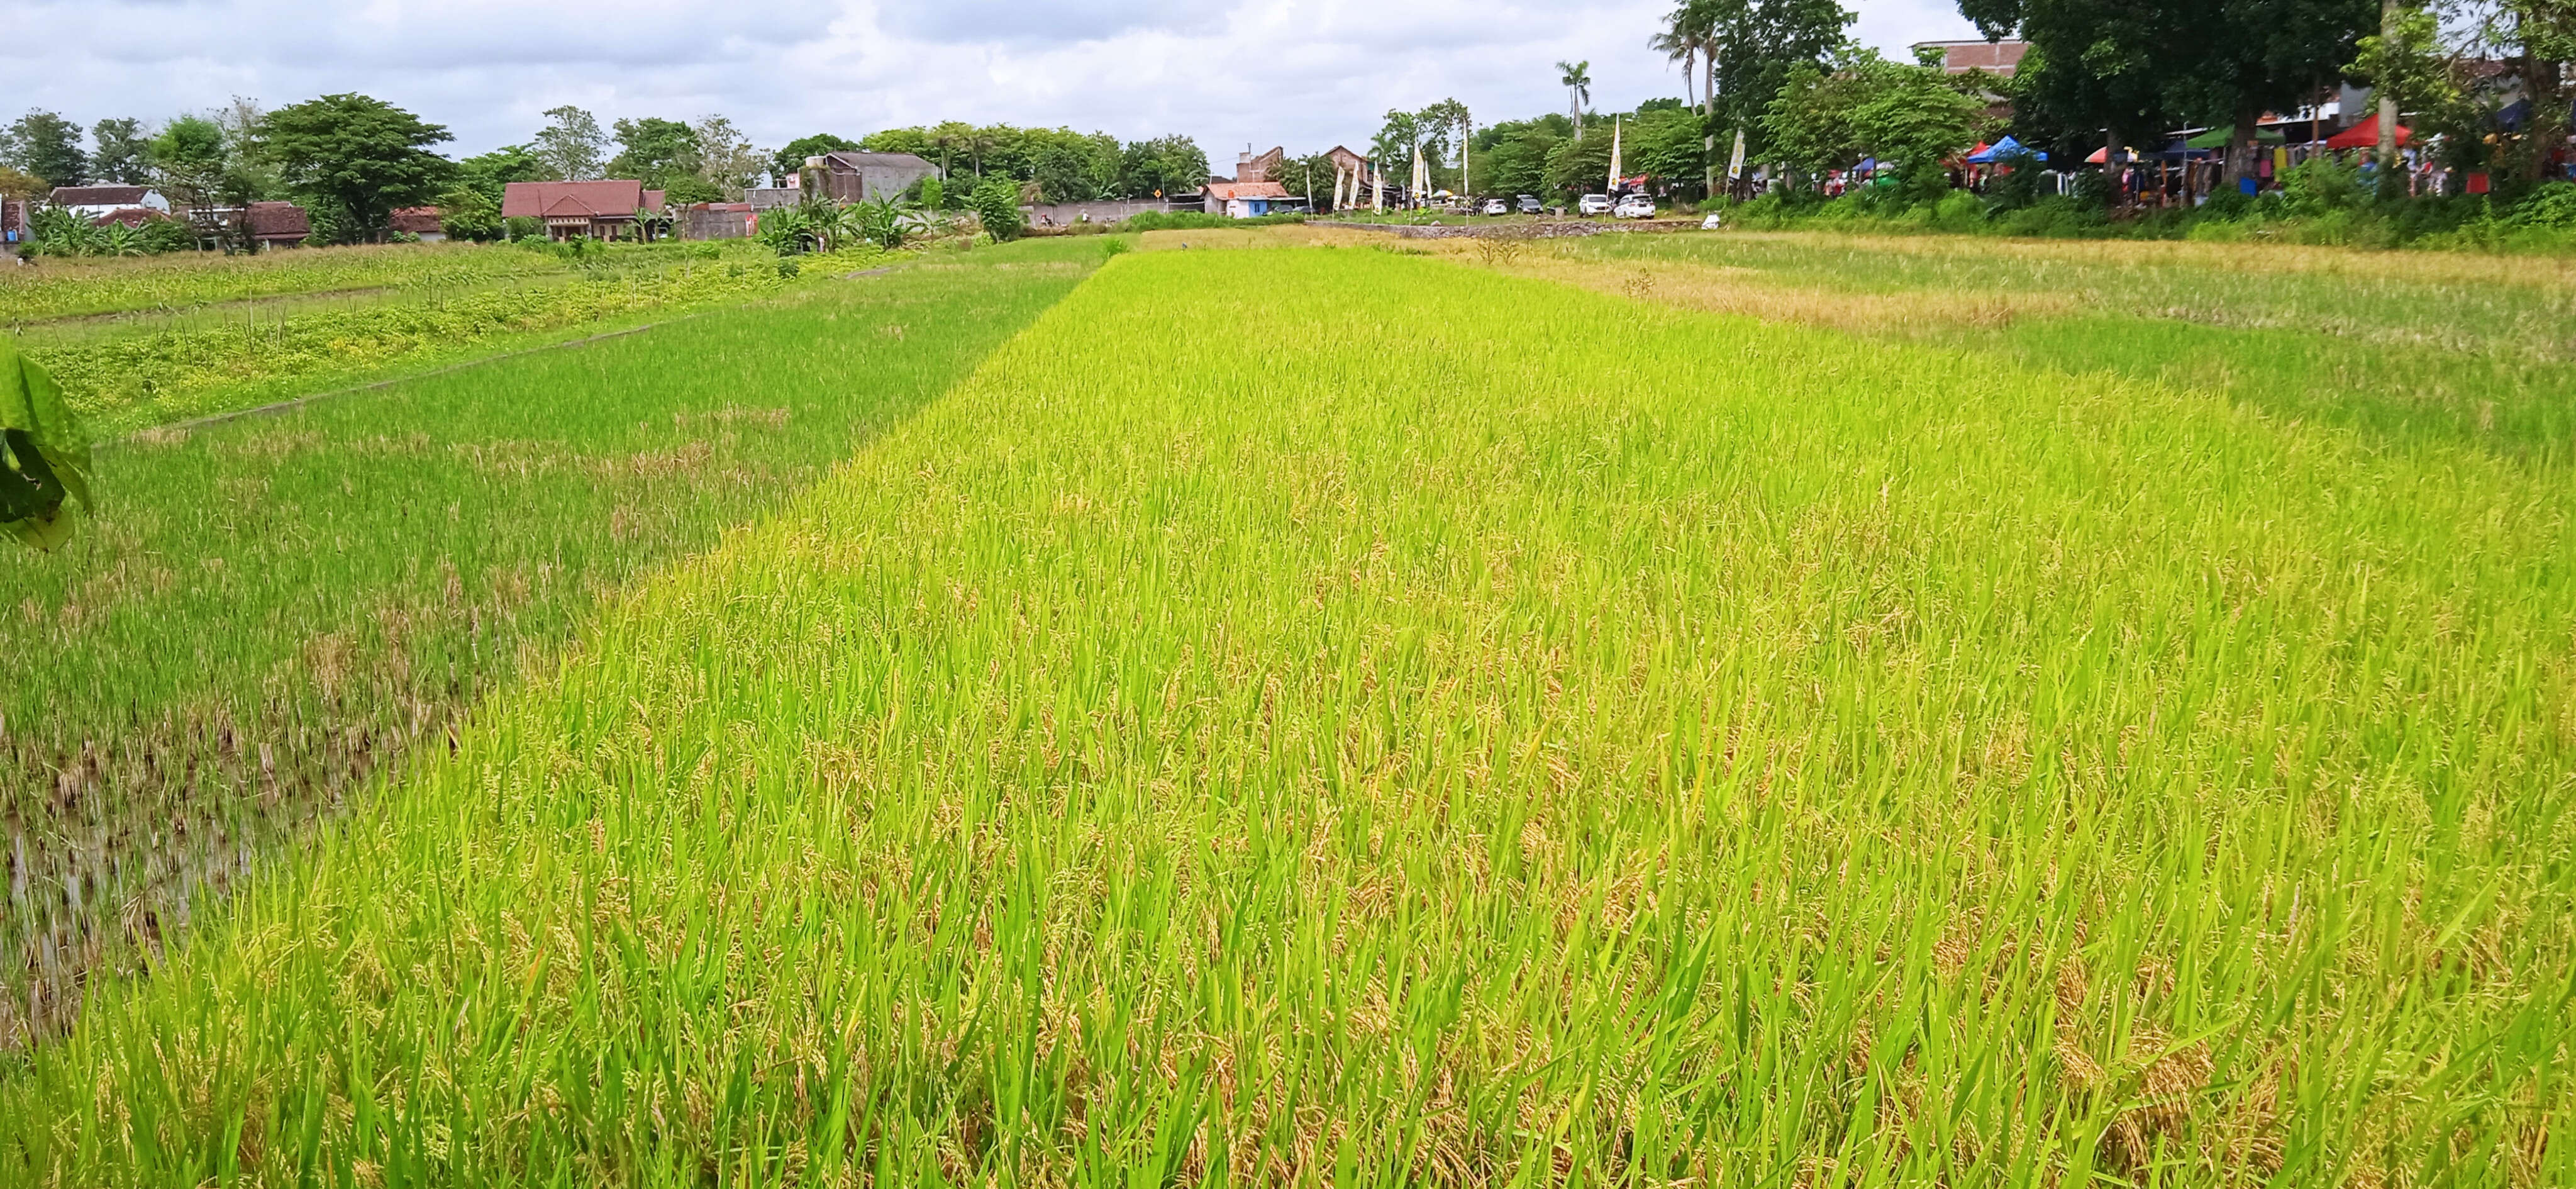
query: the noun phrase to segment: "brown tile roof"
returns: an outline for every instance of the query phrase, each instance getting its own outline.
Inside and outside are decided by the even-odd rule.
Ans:
[[[149,220],[167,217],[164,213],[147,207],[129,206],[116,209],[97,216],[93,223],[102,226],[112,223],[118,223],[130,226],[139,226]]]
[[[143,204],[147,191],[147,187],[123,185],[59,186],[51,191],[51,200],[58,205],[70,206],[74,205],[135,206]]]
[[[391,213],[390,224],[392,230],[416,234],[438,233],[442,231],[442,211],[434,205],[394,209]]]
[[[1282,183],[1265,181],[1251,182],[1210,182],[1206,188],[1206,194],[1220,201],[1224,201],[1242,198],[1286,198],[1292,196]]]
[[[288,202],[253,202],[246,208],[245,217],[252,237],[262,239],[302,239],[311,233],[310,223],[304,208]]]
[[[585,215],[596,218],[634,218],[645,194],[639,181],[630,179],[589,181],[515,182],[506,184],[502,212],[504,217],[546,217],[567,218]]]
[[[648,189],[642,191],[642,209],[646,211],[659,211],[666,206],[666,191]]]

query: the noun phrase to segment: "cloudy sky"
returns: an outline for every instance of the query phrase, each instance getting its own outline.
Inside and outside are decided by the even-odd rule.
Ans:
[[[112,115],[156,121],[246,95],[271,106],[329,92],[363,91],[449,126],[457,154],[528,139],[548,107],[577,103],[601,117],[729,115],[765,148],[817,130],[848,135],[947,118],[1108,131],[1126,140],[1178,132],[1196,137],[1221,172],[1247,143],[1306,151],[1369,139],[1385,110],[1458,97],[1483,121],[1563,108],[1555,60],[1590,59],[1596,106],[1613,110],[1683,89],[1677,71],[1643,46],[1670,0],[1088,0],[1037,4],[980,0],[53,0],[0,0],[11,30],[0,38],[0,121],[29,106],[54,110],[85,125]],[[1879,46],[1971,34],[1948,0],[1858,0],[1855,36]]]

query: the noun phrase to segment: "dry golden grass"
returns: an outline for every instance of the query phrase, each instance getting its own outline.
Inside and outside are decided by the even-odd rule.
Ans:
[[[1383,233],[1313,225],[1277,225],[1239,229],[1146,232],[1144,250],[1361,247],[1442,258],[1527,278],[1554,281],[1589,290],[1694,309],[1876,334],[1966,326],[1994,328],[2027,316],[2072,314],[2080,304],[2071,294],[2000,290],[1964,293],[1952,290],[1861,293],[1797,284],[1755,269],[1664,260],[1608,261],[1574,258],[1561,252],[1570,241],[1519,240],[1520,251],[1495,253],[1489,240],[1474,238],[1402,239]]]
[[[2034,263],[2053,262],[2100,264],[2109,259],[2137,265],[2245,273],[2313,273],[2385,279],[2392,277],[2427,284],[2505,284],[2538,286],[2576,293],[2576,257],[2525,255],[2502,257],[2438,251],[2390,251],[2328,246],[2164,240],[2087,240],[2019,239],[1985,236],[1863,233],[1872,252],[1909,256],[1976,256]],[[1728,237],[1812,248],[1847,248],[1859,234],[1839,232],[1801,231],[1730,231]]]

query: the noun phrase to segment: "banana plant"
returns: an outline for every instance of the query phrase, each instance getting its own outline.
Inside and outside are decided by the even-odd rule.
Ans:
[[[88,485],[90,461],[86,438],[82,435],[58,386],[39,366],[23,358],[10,340],[0,337],[0,528],[30,547],[49,552],[70,538],[75,523],[65,497],[87,509],[92,503]]]

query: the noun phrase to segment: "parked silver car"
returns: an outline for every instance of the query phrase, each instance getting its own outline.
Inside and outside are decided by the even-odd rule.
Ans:
[[[1530,215],[1538,215],[1544,212],[1544,205],[1537,196],[1526,194],[1516,196],[1516,206],[1519,213]]]
[[[1634,218],[1649,219],[1654,217],[1657,212],[1655,202],[1652,197],[1644,194],[1630,194],[1619,201],[1613,213],[1617,218]]]
[[[1578,204],[1578,214],[1585,216],[1594,216],[1610,214],[1613,208],[1613,200],[1606,194],[1595,193],[1582,195]]]
[[[1497,216],[1509,213],[1509,207],[1502,198],[1490,198],[1483,203],[1481,209],[1483,214],[1491,216]]]

